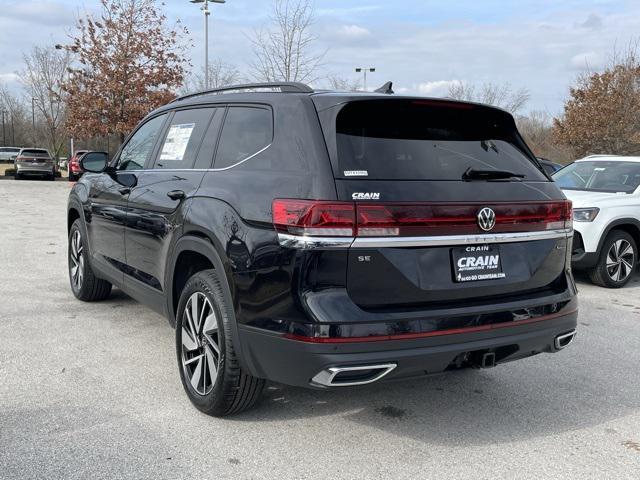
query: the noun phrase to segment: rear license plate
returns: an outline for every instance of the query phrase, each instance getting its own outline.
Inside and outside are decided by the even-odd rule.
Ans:
[[[453,277],[456,282],[463,282],[498,279],[505,278],[505,272],[503,274],[500,253],[500,249],[498,245],[479,245],[477,246],[471,246],[452,248]]]

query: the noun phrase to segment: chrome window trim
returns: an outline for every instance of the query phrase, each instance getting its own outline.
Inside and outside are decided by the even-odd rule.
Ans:
[[[272,142],[258,151],[242,160],[234,164],[227,167],[221,168],[196,169],[194,168],[177,168],[173,169],[157,168],[140,169],[130,170],[118,170],[118,172],[129,172],[127,173],[136,172],[158,171],[167,172],[181,172],[198,171],[202,172],[217,171],[223,171],[228,170],[237,166],[253,158],[262,153],[274,144]]]
[[[546,231],[464,235],[438,236],[410,237],[323,237],[299,236],[288,234],[278,233],[278,238],[280,245],[288,248],[309,249],[334,248],[390,248],[450,246],[476,244],[489,244],[543,240],[570,237],[573,232],[572,228]]]
[[[273,141],[258,151],[242,160],[232,165],[226,167],[220,168],[212,168],[208,170],[215,171],[221,171],[228,170],[237,166],[251,159],[260,154],[269,148],[273,143]],[[215,163],[215,158],[214,161]]]

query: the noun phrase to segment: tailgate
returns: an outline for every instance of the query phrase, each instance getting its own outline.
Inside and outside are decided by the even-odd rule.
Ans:
[[[571,206],[560,191],[543,172],[517,131],[513,119],[508,113],[485,106],[436,100],[391,98],[354,100],[320,111],[320,118],[332,163],[338,201],[355,203],[354,241],[348,253],[347,290],[353,301],[364,308],[402,308],[443,305],[449,302],[489,302],[539,291],[564,290],[566,286],[565,270],[571,233]],[[482,175],[469,175],[470,170]]]

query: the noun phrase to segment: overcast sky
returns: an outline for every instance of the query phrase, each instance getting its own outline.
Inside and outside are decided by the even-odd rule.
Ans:
[[[319,50],[327,50],[322,73],[355,78],[354,66],[375,66],[378,71],[370,76],[370,87],[393,79],[396,90],[435,96],[445,95],[451,81],[509,83],[515,88],[527,88],[532,94],[526,110],[545,110],[553,114],[560,112],[570,84],[581,70],[601,68],[615,46],[624,47],[634,38],[640,38],[640,1],[612,0],[439,0],[316,0],[317,21],[314,28]],[[18,88],[16,72],[21,68],[22,54],[34,45],[48,45],[64,42],[78,15],[95,10],[97,0],[74,1],[70,0],[0,0],[0,81],[14,89]],[[226,5],[212,5],[210,57],[219,57],[245,71],[252,54],[247,36],[267,20],[271,3],[267,0],[227,0]],[[165,9],[170,20],[181,19],[190,30],[195,46],[190,52],[195,69],[203,64],[203,19],[198,7],[185,0],[165,0]]]

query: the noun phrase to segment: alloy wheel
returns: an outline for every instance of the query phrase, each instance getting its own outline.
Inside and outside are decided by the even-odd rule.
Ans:
[[[206,395],[211,392],[216,382],[221,357],[217,317],[210,301],[203,292],[195,292],[189,297],[183,313],[181,338],[182,360],[185,375],[196,392],[201,395]]]
[[[608,252],[606,262],[606,270],[611,280],[618,282],[624,281],[632,273],[635,262],[635,254],[632,246],[626,239],[619,239],[612,244]]]
[[[76,291],[81,289],[84,276],[84,252],[81,235],[79,230],[75,230],[71,238],[71,247],[70,256],[72,265],[71,266],[71,279]]]

